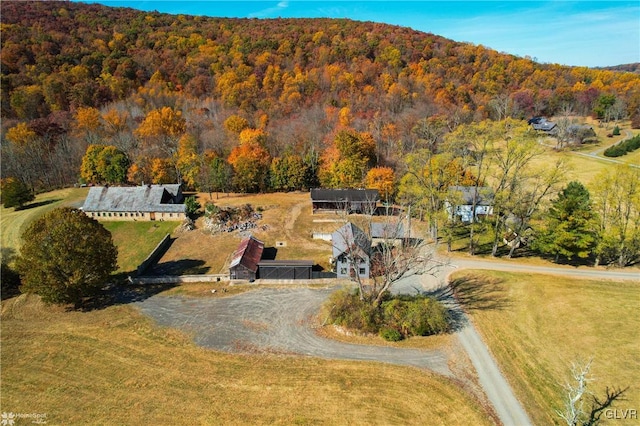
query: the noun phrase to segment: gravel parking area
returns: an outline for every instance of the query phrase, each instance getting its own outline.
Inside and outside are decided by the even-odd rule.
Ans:
[[[440,350],[422,350],[349,344],[320,337],[314,331],[314,320],[323,302],[335,288],[311,288],[297,287],[283,289],[263,288],[230,297],[205,299],[176,296],[154,296],[136,304],[142,312],[155,320],[159,325],[177,328],[191,334],[197,345],[223,351],[241,353],[277,353],[302,355],[333,359],[376,361],[425,368],[446,376],[453,376],[448,366],[447,354]]]

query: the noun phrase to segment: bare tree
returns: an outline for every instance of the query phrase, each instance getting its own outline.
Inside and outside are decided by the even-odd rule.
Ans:
[[[373,220],[373,212],[369,211],[347,218],[348,210],[344,208],[345,225],[335,232],[333,244],[342,259],[335,259],[338,268],[343,267],[350,269],[350,278],[358,284],[360,300],[370,300],[374,306],[379,306],[385,296],[398,281],[408,277],[427,274],[434,275],[443,263],[434,261],[435,253],[433,247],[428,245],[423,238],[413,237],[410,228],[410,215],[404,209],[397,207],[389,207],[386,214],[382,216],[382,220]]]
[[[592,379],[588,378],[593,359],[590,359],[586,364],[582,365],[579,363],[573,362],[571,368],[571,382],[564,385],[565,395],[563,409],[555,411],[566,423],[569,426],[594,426],[599,424],[602,413],[608,408],[613,405],[615,401],[620,401],[624,400],[624,394],[628,389],[628,387],[623,389],[618,387],[612,388],[607,387],[605,391],[605,397],[601,399],[590,393],[587,388],[589,383]],[[590,404],[589,408],[585,408],[585,401],[590,396]]]

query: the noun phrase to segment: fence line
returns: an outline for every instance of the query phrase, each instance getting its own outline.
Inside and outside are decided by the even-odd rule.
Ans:
[[[154,263],[163,255],[171,241],[170,238],[170,234],[166,234],[164,238],[160,241],[154,249],[140,265],[138,266],[136,275],[140,276]]]

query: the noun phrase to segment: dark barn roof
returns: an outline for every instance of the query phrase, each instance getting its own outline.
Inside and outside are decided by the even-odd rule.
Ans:
[[[380,199],[378,190],[372,189],[321,189],[311,189],[311,197],[312,201],[323,202],[321,201],[330,202],[351,202],[356,201],[367,202],[375,202]]]
[[[263,260],[258,263],[259,267],[266,266],[284,266],[313,267],[314,263],[312,260]]]
[[[238,248],[235,252],[231,261],[230,268],[233,268],[239,265],[241,265],[255,273],[258,269],[258,265],[261,259],[264,248],[264,243],[251,236],[243,240],[242,240]]]
[[[100,212],[104,211],[117,212],[151,212],[184,213],[186,205],[178,203],[181,201],[181,192],[179,183],[172,185],[149,185],[133,187],[91,187],[83,206],[84,212]]]

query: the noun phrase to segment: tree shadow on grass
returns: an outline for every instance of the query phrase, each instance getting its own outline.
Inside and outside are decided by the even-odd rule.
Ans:
[[[119,283],[112,284],[93,297],[86,299],[78,309],[85,312],[104,309],[111,306],[127,304],[143,301],[153,296],[176,286],[174,283],[150,284],[134,284]]]
[[[202,275],[209,272],[209,267],[205,266],[205,261],[198,259],[180,259],[182,260],[171,261],[153,264],[148,270],[145,275],[155,276],[162,275]]]
[[[23,211],[43,206],[55,203],[63,200],[61,199],[53,199],[51,200],[47,200],[28,204],[21,207],[18,207],[14,210],[19,211]]]
[[[468,324],[468,319],[466,313],[473,311],[500,310],[504,309],[511,305],[502,280],[475,275],[453,280],[449,285],[443,285],[436,289],[422,293],[423,295],[431,297],[439,301],[446,307],[449,316],[450,332],[458,332]]]
[[[503,280],[496,278],[491,278],[479,275],[472,275],[450,281],[450,284],[453,294],[462,307],[467,311],[501,310],[510,306],[510,302],[507,293]]]

